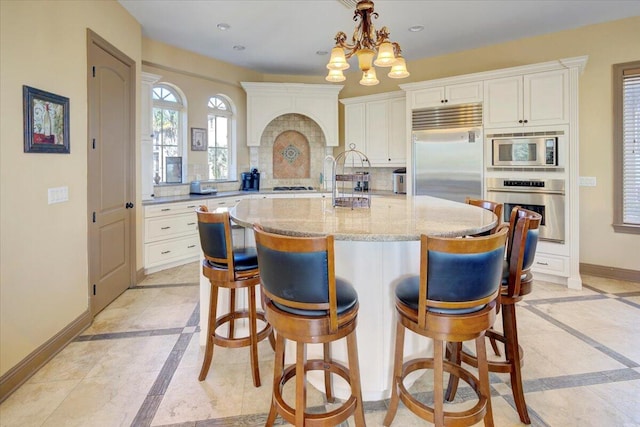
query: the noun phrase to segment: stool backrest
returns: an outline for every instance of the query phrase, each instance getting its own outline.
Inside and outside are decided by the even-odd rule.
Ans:
[[[465,201],[468,204],[482,208],[488,210],[492,212],[497,216],[498,220],[495,227],[487,232],[478,235],[482,235],[495,234],[500,226],[502,221],[503,205],[499,203],[491,201],[479,199],[475,199],[467,197]]]
[[[337,303],[334,258],[334,241],[333,236],[313,237],[294,237],[265,232],[260,225],[256,223],[254,230],[262,288],[265,294],[272,300],[277,303],[291,308],[303,310],[326,310],[330,317],[331,329],[337,329]]]
[[[507,251],[507,260],[509,267],[509,275],[507,289],[507,295],[511,297],[519,296],[521,292],[521,287],[523,280],[529,281],[532,280],[530,269],[534,261],[542,216],[535,212],[517,206],[512,209],[510,217],[509,236]]]
[[[477,310],[497,298],[500,288],[507,230],[503,229],[492,235],[462,239],[421,236],[421,255],[418,324],[426,328],[426,311],[429,310],[454,314]]]
[[[196,211],[198,219],[198,227],[202,251],[206,260],[208,260],[212,266],[229,271],[230,278],[234,278],[236,269],[234,263],[230,216],[228,212],[209,212],[206,206],[202,205]]]

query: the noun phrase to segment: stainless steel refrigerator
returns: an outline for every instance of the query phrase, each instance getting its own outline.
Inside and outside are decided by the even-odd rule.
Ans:
[[[464,202],[466,197],[482,198],[483,154],[483,135],[481,127],[467,127],[463,128],[422,130],[412,131],[413,151],[414,195],[427,195],[455,201]]]

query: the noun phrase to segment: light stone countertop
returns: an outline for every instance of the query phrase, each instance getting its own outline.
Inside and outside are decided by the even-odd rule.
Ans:
[[[404,197],[394,197],[372,196],[370,208],[333,207],[331,198],[292,198],[252,199],[242,200],[229,212],[235,222],[245,227],[252,227],[254,223],[260,223],[265,231],[292,236],[308,236],[333,234],[336,240],[357,241],[406,241],[419,240],[421,234],[436,236],[454,237],[479,233],[493,228],[498,219],[492,212],[474,206],[427,196],[408,196]]]

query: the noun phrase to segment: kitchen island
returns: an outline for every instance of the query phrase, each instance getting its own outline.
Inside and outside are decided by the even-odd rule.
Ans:
[[[298,199],[290,198],[241,200],[230,212],[234,222],[249,228],[259,222],[266,231],[293,236],[308,236],[333,234],[335,238],[336,275],[350,281],[357,290],[360,305],[357,331],[363,398],[367,401],[376,401],[389,397],[392,372],[395,324],[394,291],[397,282],[407,275],[419,273],[419,234],[454,237],[482,232],[494,227],[498,219],[491,212],[469,205],[426,196],[388,197],[372,196],[370,208],[333,208],[331,199]],[[408,333],[405,339],[405,355],[429,354],[431,349],[430,340]],[[208,283],[201,280],[201,319],[206,319],[208,311]],[[335,359],[346,361],[346,344],[340,341],[331,345]],[[348,395],[346,386],[339,381],[335,383],[337,396]],[[323,390],[323,382],[320,373],[317,378],[310,376],[310,382]],[[309,346],[308,358],[321,354],[321,347]]]

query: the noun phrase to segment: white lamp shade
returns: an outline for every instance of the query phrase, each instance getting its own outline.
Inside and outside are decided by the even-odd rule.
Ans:
[[[373,57],[376,55],[374,50],[364,48],[366,49],[361,49],[356,52],[358,58],[359,68],[363,71],[367,71],[372,68]]]
[[[343,73],[342,70],[329,70],[329,72],[325,79],[330,82],[341,82],[345,80],[346,80],[346,78]]]
[[[377,85],[380,82],[377,78],[375,68],[372,68],[368,70],[363,72],[363,76],[359,83],[362,85],[369,86]]]
[[[396,60],[394,53],[393,46],[390,42],[384,42],[379,45],[377,58],[374,62],[374,65],[382,67],[391,67]]]
[[[345,55],[344,50],[337,46],[332,49],[331,54],[330,60],[326,67],[330,70],[344,70],[349,68],[350,66],[347,61]]]
[[[411,74],[407,70],[405,61],[403,57],[399,55],[396,60],[387,76],[393,78],[406,78]]]

